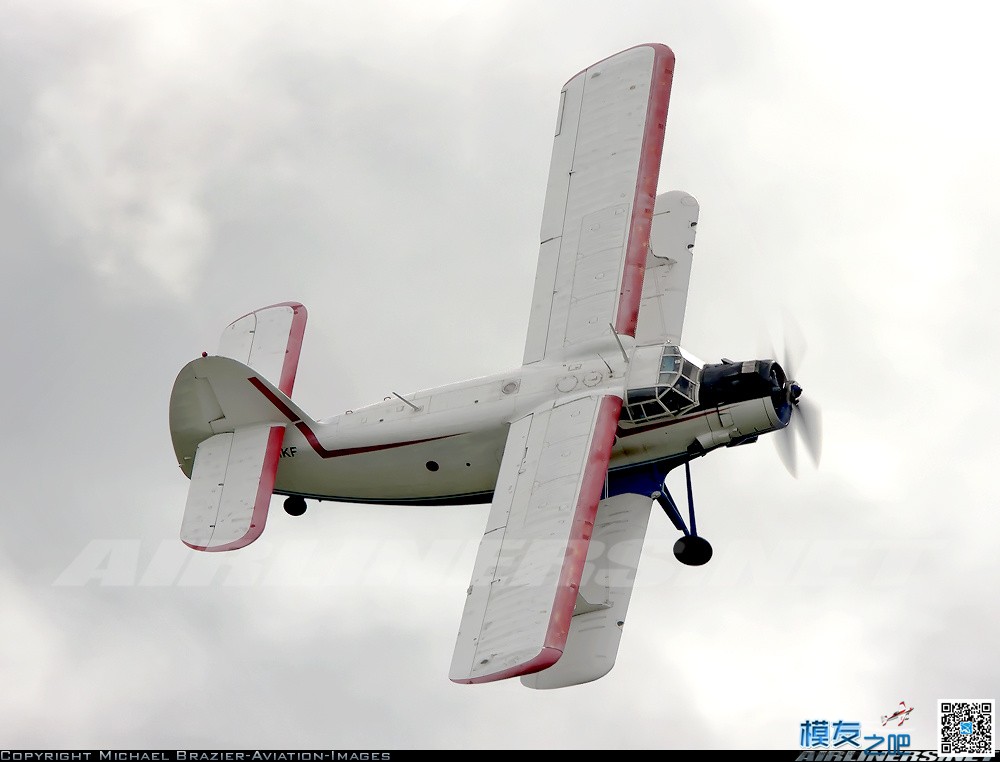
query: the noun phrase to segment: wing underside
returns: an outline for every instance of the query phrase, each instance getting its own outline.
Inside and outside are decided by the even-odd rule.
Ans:
[[[611,324],[619,334],[634,336],[639,311],[674,62],[672,51],[663,45],[641,45],[593,65],[567,82],[561,95],[540,236],[541,244],[523,363],[527,364],[571,352],[582,343],[608,336]]]
[[[651,509],[652,502],[649,496],[625,493],[602,500],[599,505],[594,530],[565,648],[557,663],[548,669],[519,678],[525,686],[537,689],[551,689],[593,681],[607,674],[614,666],[625,622]]]
[[[479,683],[528,674],[552,666],[563,653],[572,619],[621,408],[621,398],[611,395],[597,395],[557,404],[511,423],[487,526],[477,555],[449,675],[454,682]]]

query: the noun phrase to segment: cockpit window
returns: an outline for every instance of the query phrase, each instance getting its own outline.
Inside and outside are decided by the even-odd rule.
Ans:
[[[657,400],[656,402],[652,402],[641,405],[642,415],[643,418],[650,418],[659,416],[665,414],[665,409]]]
[[[674,373],[678,370],[681,361],[679,356],[671,354],[664,354],[660,365],[661,375]]]
[[[629,401],[630,404],[636,404],[653,400],[658,396],[659,389],[655,388],[641,388],[628,391]]]
[[[623,419],[635,422],[643,422],[650,419],[677,415],[697,404],[700,375],[700,369],[692,363],[682,357],[678,347],[671,345],[665,345],[661,359],[657,381],[658,386],[628,390],[626,394],[626,404],[622,415]]]

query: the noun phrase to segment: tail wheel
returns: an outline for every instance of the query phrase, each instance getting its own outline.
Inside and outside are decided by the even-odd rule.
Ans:
[[[283,504],[284,509],[290,516],[302,516],[306,511],[307,505],[305,499],[299,496],[293,496],[286,498]]]

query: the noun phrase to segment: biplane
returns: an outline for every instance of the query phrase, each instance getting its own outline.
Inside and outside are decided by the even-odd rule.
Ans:
[[[656,195],[674,67],[674,53],[662,44],[644,44],[626,50],[590,66],[570,79],[560,91],[546,197],[541,217],[539,255],[522,364],[495,374],[385,399],[334,417],[314,419],[291,399],[308,311],[295,301],[251,311],[225,328],[216,355],[204,354],[181,369],[171,393],[169,422],[177,463],[191,482],[179,536],[196,551],[234,551],[261,537],[273,493],[284,496],[287,514],[302,515],[309,500],[416,506],[492,503],[464,601],[449,677],[457,683],[481,683],[516,677],[533,689],[557,688],[592,681],[608,673],[615,662],[651,509],[659,504],[681,534],[673,551],[683,564],[704,565],[712,555],[711,545],[697,532],[689,462],[723,447],[745,445],[799,421],[810,453],[818,459],[818,418],[806,411],[800,386],[775,359],[702,363],[680,346],[699,210],[695,197],[679,190]],[[680,466],[686,470],[687,518],[665,485],[667,473]]]
[[[913,710],[912,706],[908,708],[904,702],[899,703],[900,708],[889,715],[885,715],[881,716],[882,727],[884,726],[889,722],[898,719],[898,726],[902,726],[905,721],[909,719]]]

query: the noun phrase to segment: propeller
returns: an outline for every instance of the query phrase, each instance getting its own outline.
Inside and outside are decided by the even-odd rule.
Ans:
[[[794,340],[789,340],[786,332],[784,356],[778,361],[785,373],[786,379],[782,391],[791,409],[789,422],[787,426],[777,432],[775,442],[779,457],[786,468],[793,477],[797,477],[798,454],[797,450],[800,440],[814,464],[819,466],[822,442],[822,418],[819,406],[814,402],[803,395],[803,389],[796,379],[798,365],[805,353],[805,344],[799,332]],[[772,346],[772,357],[778,357]]]

